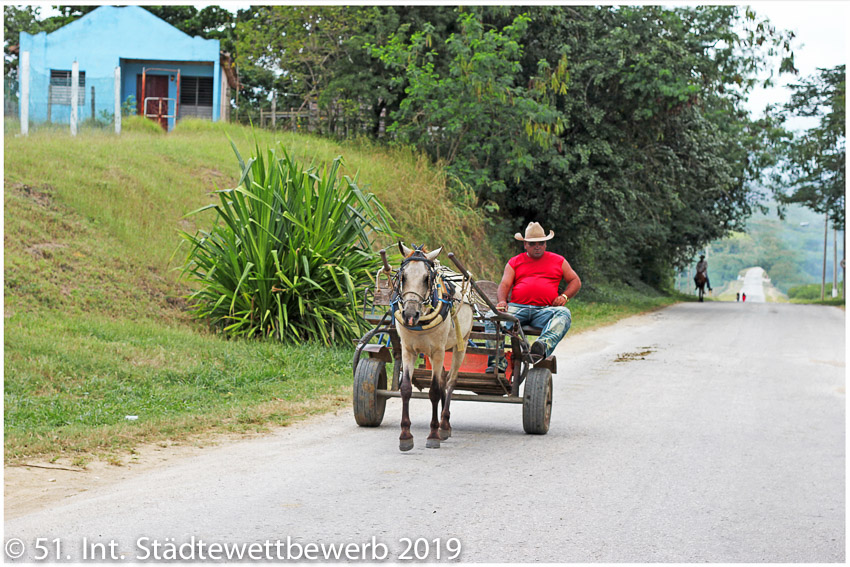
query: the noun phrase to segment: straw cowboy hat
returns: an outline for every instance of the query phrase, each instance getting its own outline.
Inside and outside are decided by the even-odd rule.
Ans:
[[[538,223],[534,222],[530,222],[525,231],[525,238],[519,233],[515,233],[515,239],[520,241],[533,242],[546,241],[554,237],[554,231],[550,230],[548,235],[545,235],[545,232],[542,226]]]

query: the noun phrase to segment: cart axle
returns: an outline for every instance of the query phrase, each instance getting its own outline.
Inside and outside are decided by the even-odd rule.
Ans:
[[[523,398],[515,396],[480,395],[472,394],[461,394],[453,393],[451,400],[490,402],[500,403],[523,404]],[[401,391],[379,390],[376,393],[379,398],[401,398]],[[412,392],[411,397],[421,399],[429,399],[429,394],[426,392]]]

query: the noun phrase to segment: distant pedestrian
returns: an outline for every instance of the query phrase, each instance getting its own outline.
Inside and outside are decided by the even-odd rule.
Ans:
[[[746,293],[743,293],[742,296],[742,302],[745,302],[746,300]]]
[[[736,302],[740,302],[741,297],[739,296],[741,295],[739,291],[737,294],[736,292]]]

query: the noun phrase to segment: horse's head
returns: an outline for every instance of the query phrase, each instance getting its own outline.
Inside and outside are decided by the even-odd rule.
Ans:
[[[422,313],[423,304],[429,303],[436,276],[434,261],[441,252],[442,247],[430,252],[425,252],[424,245],[410,249],[399,242],[399,248],[404,257],[404,259],[398,272],[398,291],[400,300],[402,304],[402,317],[405,325],[411,327],[416,326]]]

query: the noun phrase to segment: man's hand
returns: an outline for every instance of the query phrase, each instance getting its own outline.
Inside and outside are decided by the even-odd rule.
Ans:
[[[501,301],[496,304],[496,309],[503,312],[507,311],[507,303],[503,301]]]
[[[567,295],[565,294],[561,294],[554,300],[553,305],[556,306],[564,306],[569,300]]]

